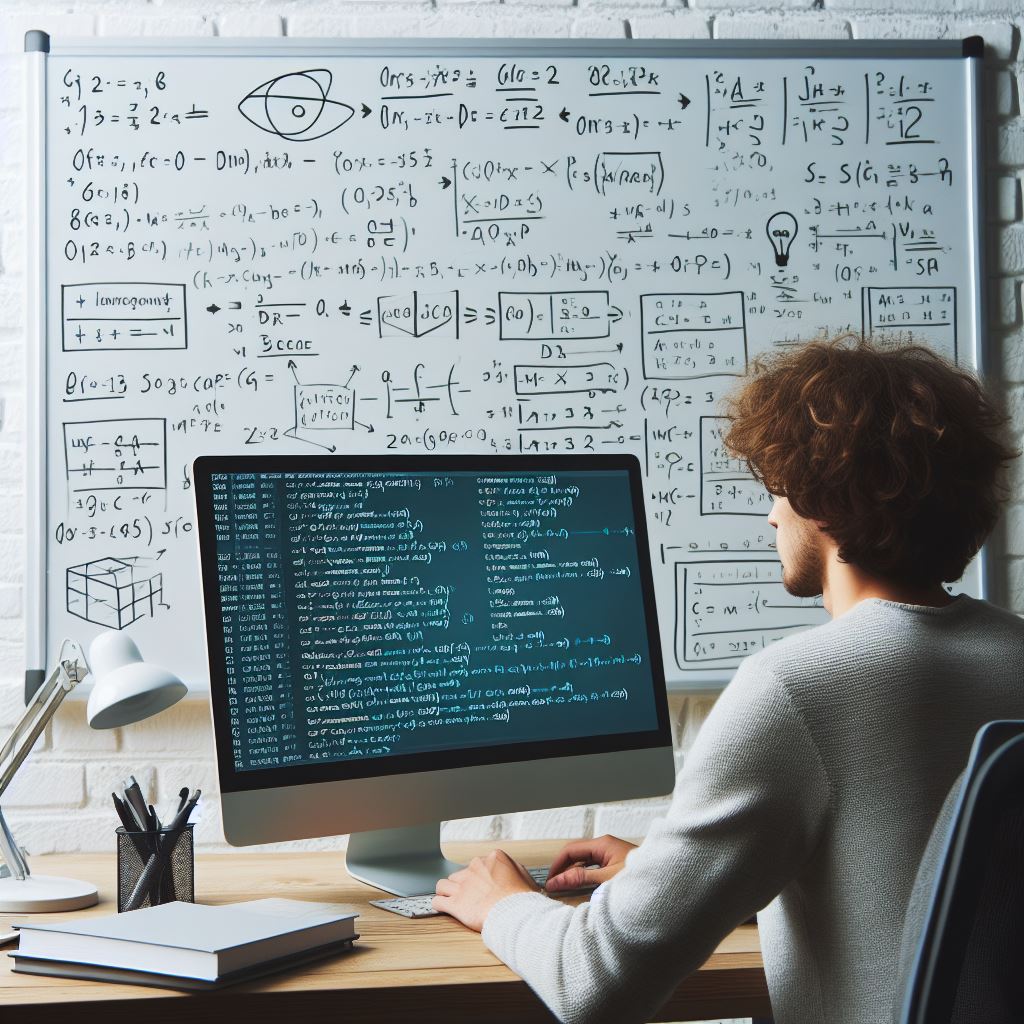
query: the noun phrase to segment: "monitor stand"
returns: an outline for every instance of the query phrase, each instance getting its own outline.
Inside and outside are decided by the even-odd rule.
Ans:
[[[354,833],[350,835],[346,853],[346,867],[351,876],[370,885],[399,896],[412,896],[434,893],[437,881],[464,867],[444,857],[440,848],[440,822],[414,826]]]

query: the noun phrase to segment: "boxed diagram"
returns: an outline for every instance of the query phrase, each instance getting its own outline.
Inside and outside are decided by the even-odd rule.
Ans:
[[[110,628],[122,629],[145,615],[154,615],[156,607],[162,602],[163,586],[162,573],[140,567],[135,560],[107,557],[69,567],[66,572],[66,592],[68,612],[89,622]]]

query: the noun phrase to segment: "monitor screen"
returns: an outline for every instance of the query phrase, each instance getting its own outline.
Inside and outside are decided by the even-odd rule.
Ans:
[[[237,788],[377,775],[403,771],[628,748],[664,742],[664,691],[637,463],[630,456],[592,459],[312,457],[200,459],[195,466],[212,688],[223,786]]]

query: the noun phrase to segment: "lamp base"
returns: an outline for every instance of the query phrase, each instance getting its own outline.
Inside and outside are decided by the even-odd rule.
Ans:
[[[64,877],[33,874],[24,879],[9,877],[0,878],[0,913],[40,913],[77,910],[95,905],[98,901],[98,893],[96,887],[86,882]]]

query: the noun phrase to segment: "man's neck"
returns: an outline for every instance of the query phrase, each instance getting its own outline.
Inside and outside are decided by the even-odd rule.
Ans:
[[[941,607],[949,604],[954,598],[939,584],[925,586],[878,578],[838,559],[837,553],[833,553],[827,561],[823,589],[823,604],[833,618],[839,617],[864,600],[874,598],[901,603],[934,607]]]

